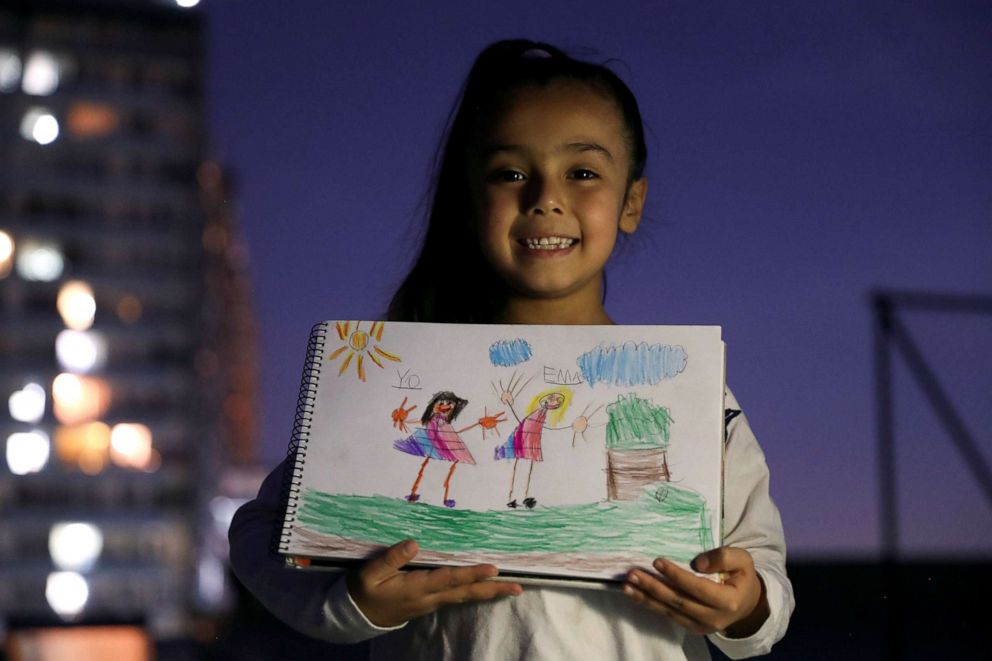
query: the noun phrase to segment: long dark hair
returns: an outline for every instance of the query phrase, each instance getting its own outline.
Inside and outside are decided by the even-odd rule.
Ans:
[[[431,188],[426,231],[419,257],[389,304],[388,317],[392,320],[479,323],[491,322],[503,304],[505,287],[483,257],[471,216],[473,208],[467,176],[470,151],[487,123],[509,95],[520,88],[564,80],[582,83],[612,99],[620,110],[624,123],[631,162],[627,184],[643,177],[647,156],[642,120],[635,97],[625,83],[607,66],[576,60],[550,44],[525,40],[506,40],[489,45],[476,59],[449,120],[445,138],[435,158],[435,174]]]
[[[447,419],[449,423],[453,422],[465,407],[469,401],[459,397],[450,391],[443,391],[435,393],[427,405],[421,417],[421,422],[426,426],[434,415],[433,408],[440,401],[447,401],[453,403],[453,408]]]

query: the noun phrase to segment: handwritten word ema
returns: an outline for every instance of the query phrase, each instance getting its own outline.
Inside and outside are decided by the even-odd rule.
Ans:
[[[565,369],[556,368],[551,366],[544,366],[543,371],[543,378],[545,383],[555,385],[581,385],[584,381],[580,370],[573,371]]]

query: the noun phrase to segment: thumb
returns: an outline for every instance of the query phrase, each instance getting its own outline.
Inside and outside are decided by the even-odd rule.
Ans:
[[[740,549],[729,547],[720,547],[701,554],[694,558],[691,565],[694,570],[703,573],[714,573],[719,572],[732,573],[746,568],[750,561],[750,554]]]
[[[367,580],[378,583],[396,574],[418,554],[419,547],[415,540],[410,539],[398,543],[390,547],[381,555],[369,561],[366,566],[364,573]]]

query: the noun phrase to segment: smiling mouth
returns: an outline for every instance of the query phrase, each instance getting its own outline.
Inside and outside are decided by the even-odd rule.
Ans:
[[[546,250],[550,251],[567,249],[578,243],[578,239],[558,236],[548,236],[550,237],[528,238],[520,239],[520,243],[527,248],[533,250]]]

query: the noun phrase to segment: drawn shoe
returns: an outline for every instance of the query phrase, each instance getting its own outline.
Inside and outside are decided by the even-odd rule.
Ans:
[[[531,509],[535,507],[537,503],[536,499],[532,497],[524,498],[523,504],[529,509]]]
[[[446,499],[448,500],[444,500],[444,506],[450,508],[454,508],[456,504],[456,501],[452,499]]]
[[[514,499],[507,503],[507,507],[515,509],[519,507],[519,506],[516,500]]]
[[[420,498],[420,494],[410,494],[405,497],[405,498],[408,502],[413,503],[418,502]]]

